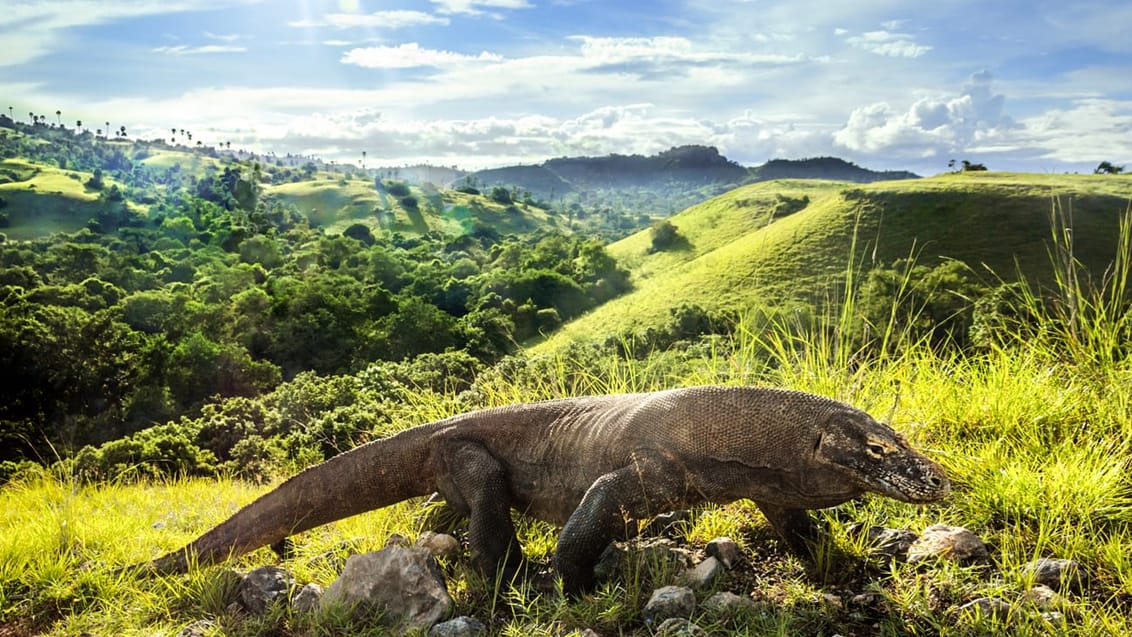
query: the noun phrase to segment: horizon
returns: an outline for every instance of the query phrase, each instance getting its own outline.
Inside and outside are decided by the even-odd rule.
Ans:
[[[374,168],[425,164],[470,170],[535,164],[558,157],[652,154],[683,145],[715,146],[724,157],[748,167],[772,160],[834,156],[872,170],[905,170],[928,176],[946,171],[948,160],[980,162],[991,169],[1030,172],[1091,172],[1101,161],[1132,164],[1132,47],[1119,31],[1132,21],[1132,6],[1005,2],[986,7],[968,1],[910,8],[891,0],[875,0],[850,7],[771,1],[626,2],[613,5],[585,0],[436,0],[413,2],[238,0],[121,0],[93,4],[82,0],[17,0],[0,20],[0,89],[17,122],[33,111],[70,128],[80,119],[88,129],[125,126],[131,139],[169,139],[172,128],[190,130],[196,141],[259,153],[306,155],[356,165]]]

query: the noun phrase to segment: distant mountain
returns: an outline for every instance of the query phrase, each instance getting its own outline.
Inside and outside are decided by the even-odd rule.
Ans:
[[[775,159],[764,164],[750,169],[751,176],[749,183],[779,179],[818,179],[864,183],[882,181],[921,178],[917,174],[906,171],[873,171],[836,157],[819,157],[799,160]]]
[[[399,179],[415,185],[422,185],[429,183],[436,185],[444,185],[455,181],[467,174],[466,171],[454,167],[436,166],[424,164],[419,164],[411,166],[391,167],[380,167],[367,171],[379,177]]]
[[[551,159],[536,165],[514,166],[477,171],[463,175],[448,185],[470,183],[487,188],[495,186],[514,187],[544,198],[576,192],[614,190],[693,191],[705,187],[709,188],[698,201],[727,189],[719,187],[779,179],[818,179],[867,183],[878,181],[920,178],[916,174],[905,171],[873,171],[836,157],[824,157],[796,160],[774,159],[760,166],[747,168],[721,155],[715,147],[692,145],[676,147],[652,156],[614,154],[600,157],[566,157]]]
[[[578,191],[597,190],[617,190],[630,188],[663,189],[689,189],[722,184],[738,184],[747,178],[749,170],[721,156],[716,148],[705,146],[680,146],[652,156],[614,154],[600,157],[565,157],[552,159],[533,166],[516,166],[472,172],[460,181],[470,181],[484,187],[499,186],[512,186],[529,191],[539,197],[544,197]]]

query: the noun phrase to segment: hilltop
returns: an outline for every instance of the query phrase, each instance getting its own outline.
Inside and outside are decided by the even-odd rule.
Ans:
[[[483,232],[523,235],[542,231],[570,231],[570,223],[545,204],[529,197],[521,201],[509,191],[480,193],[437,188],[429,182],[418,185],[393,177],[372,176],[371,172],[291,156],[282,158],[187,145],[173,140],[135,140],[105,137],[60,127],[18,125],[0,115],[0,145],[4,158],[0,163],[0,204],[5,234],[12,239],[32,239],[56,232],[72,232],[90,226],[104,230],[160,225],[187,192],[244,212],[304,219],[311,226],[336,235],[359,223],[373,232],[390,231],[413,236],[437,231],[449,235]],[[408,175],[428,174],[424,167],[404,169]],[[451,169],[436,169],[436,177],[451,177]]]
[[[1036,281],[1049,279],[1050,213],[1055,202],[1070,214],[1077,257],[1098,276],[1114,257],[1119,220],[1132,198],[1132,178],[1105,176],[1067,176],[979,172],[965,172],[915,180],[887,181],[864,185],[830,181],[778,180],[747,185],[681,212],[669,219],[681,241],[671,248],[658,250],[653,247],[653,231],[642,231],[610,245],[609,252],[631,271],[634,290],[569,323],[535,351],[556,347],[572,340],[592,340],[596,334],[611,336],[664,323],[673,307],[683,302],[714,311],[737,311],[760,305],[780,305],[795,301],[812,302],[843,295],[832,282],[843,281],[850,266],[862,272],[908,258],[931,268],[951,259],[970,265],[974,276],[991,285],[997,276],[1010,280],[1020,273]]]

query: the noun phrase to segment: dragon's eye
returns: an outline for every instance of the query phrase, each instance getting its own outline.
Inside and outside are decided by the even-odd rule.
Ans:
[[[866,446],[867,451],[871,456],[879,458],[883,456],[885,452],[885,447],[879,444],[871,443]]]

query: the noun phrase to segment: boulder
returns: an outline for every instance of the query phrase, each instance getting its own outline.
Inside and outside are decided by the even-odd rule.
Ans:
[[[437,563],[427,549],[388,546],[377,552],[351,556],[347,561],[341,576],[328,587],[321,601],[321,606],[336,605],[354,606],[359,612],[376,611],[383,613],[385,622],[406,629],[426,630],[449,614],[453,605]]]

